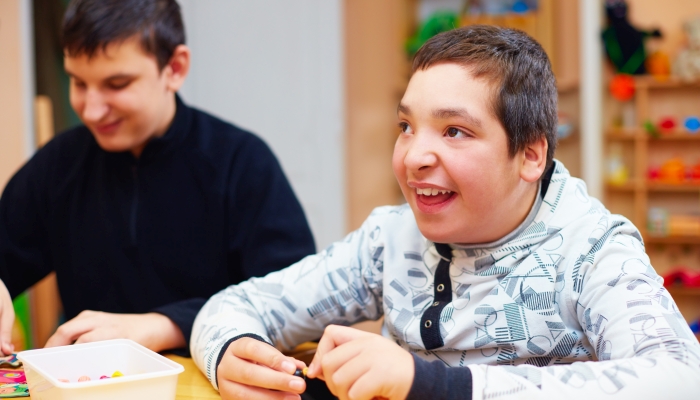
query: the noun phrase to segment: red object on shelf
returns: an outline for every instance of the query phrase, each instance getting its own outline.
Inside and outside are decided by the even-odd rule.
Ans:
[[[660,177],[660,169],[657,167],[650,167],[648,170],[648,179],[651,180],[658,180]]]
[[[659,128],[662,133],[671,133],[677,126],[677,124],[675,118],[671,117],[663,117],[659,122]]]
[[[689,171],[690,179],[694,181],[700,181],[700,163],[698,163],[690,168]]]
[[[627,101],[633,98],[635,91],[635,85],[633,77],[631,75],[623,74],[616,74],[612,79],[610,83],[609,88],[611,95],[616,99],[620,101]]]
[[[700,288],[700,271],[693,271],[688,268],[684,267],[679,267],[662,276],[664,279],[664,287],[668,287],[680,284],[681,286],[691,288]]]

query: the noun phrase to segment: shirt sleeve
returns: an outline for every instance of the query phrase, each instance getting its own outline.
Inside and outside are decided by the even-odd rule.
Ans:
[[[42,170],[41,157],[36,157],[26,164],[14,175],[5,188],[0,199],[0,277],[9,291],[12,299],[18,295],[50,273],[52,269],[45,256],[46,247],[46,231],[43,212],[47,209],[42,196],[43,188],[38,172]]]
[[[271,273],[262,278],[255,278],[229,287],[212,297],[200,311],[195,321],[190,344],[193,359],[217,390],[216,373],[216,364],[222,349],[233,338],[243,335],[254,336],[271,344],[281,350],[289,350],[303,342],[320,338],[325,327],[330,324],[348,325],[365,320],[376,320],[382,315],[381,284],[382,257],[372,257],[368,249],[368,233],[366,225],[318,254],[310,256],[285,269]]]
[[[314,240],[303,210],[278,161],[267,145],[258,137],[249,135],[240,148],[231,169],[231,175],[228,186],[229,237],[228,262],[232,284],[254,277],[264,276],[269,273],[291,265],[306,256],[316,252]]]
[[[193,323],[198,312],[206,302],[206,299],[202,298],[193,298],[171,303],[156,308],[151,311],[164,315],[169,318],[181,331],[185,340],[185,343],[189,343],[191,335]],[[178,349],[178,355],[190,357],[189,346],[184,347],[183,349]]]
[[[576,260],[577,268],[570,286],[566,289],[570,295],[568,303],[559,305],[568,308],[578,321],[587,340],[595,351],[590,357],[593,361],[568,363],[564,357],[545,367],[530,365],[506,366],[470,365],[474,399],[490,398],[509,399],[564,399],[618,398],[631,399],[662,398],[687,399],[696,398],[700,392],[700,345],[690,330],[672,298],[662,285],[663,281],[651,266],[637,232],[623,226],[600,240],[587,255]]]

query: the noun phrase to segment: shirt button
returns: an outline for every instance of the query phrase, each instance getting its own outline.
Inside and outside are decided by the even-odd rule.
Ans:
[[[424,325],[426,329],[427,328],[430,328],[432,326],[432,322],[431,320],[427,320]]]
[[[437,287],[437,291],[440,292],[442,292],[444,289],[444,284],[439,284]]]
[[[433,306],[438,306],[439,305],[439,301],[437,301],[433,303]]]

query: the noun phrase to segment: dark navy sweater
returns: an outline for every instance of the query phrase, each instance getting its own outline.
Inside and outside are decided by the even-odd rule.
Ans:
[[[86,127],[80,126],[59,135],[33,156],[8,183],[0,200],[0,277],[14,297],[55,270],[66,319],[72,318],[85,309],[117,313],[142,313],[154,311],[166,315],[177,324],[188,342],[196,313],[210,296],[229,285],[285,267],[315,251],[312,235],[301,207],[275,157],[263,141],[254,135],[205,113],[187,106],[177,97],[177,112],[165,136],[150,140],[138,160],[129,152],[113,153],[102,151]]]

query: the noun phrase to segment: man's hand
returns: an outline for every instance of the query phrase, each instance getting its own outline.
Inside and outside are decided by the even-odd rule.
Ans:
[[[12,299],[4,283],[0,279],[0,352],[3,355],[11,354],[14,350],[14,346],[11,342],[12,338],[12,332],[15,316]]]
[[[305,368],[305,363],[286,356],[273,347],[253,338],[244,337],[231,342],[217,369],[217,376],[219,391],[223,399],[276,399],[283,400],[300,399],[299,395],[305,391],[307,383],[301,378],[293,375],[297,368]]]
[[[157,313],[137,314],[119,314],[91,311],[82,312],[74,318],[60,326],[57,330],[48,340],[45,347],[68,345],[74,343],[85,343],[110,339],[125,338],[130,339],[156,352],[168,349],[185,347],[186,343],[181,331],[178,326],[165,316]]]
[[[332,393],[342,400],[350,399],[359,400],[378,398],[397,399],[405,399],[409,393],[414,377],[414,363],[412,355],[390,340],[378,335],[347,327],[331,325],[326,328],[308,372],[307,377],[323,379]]]

